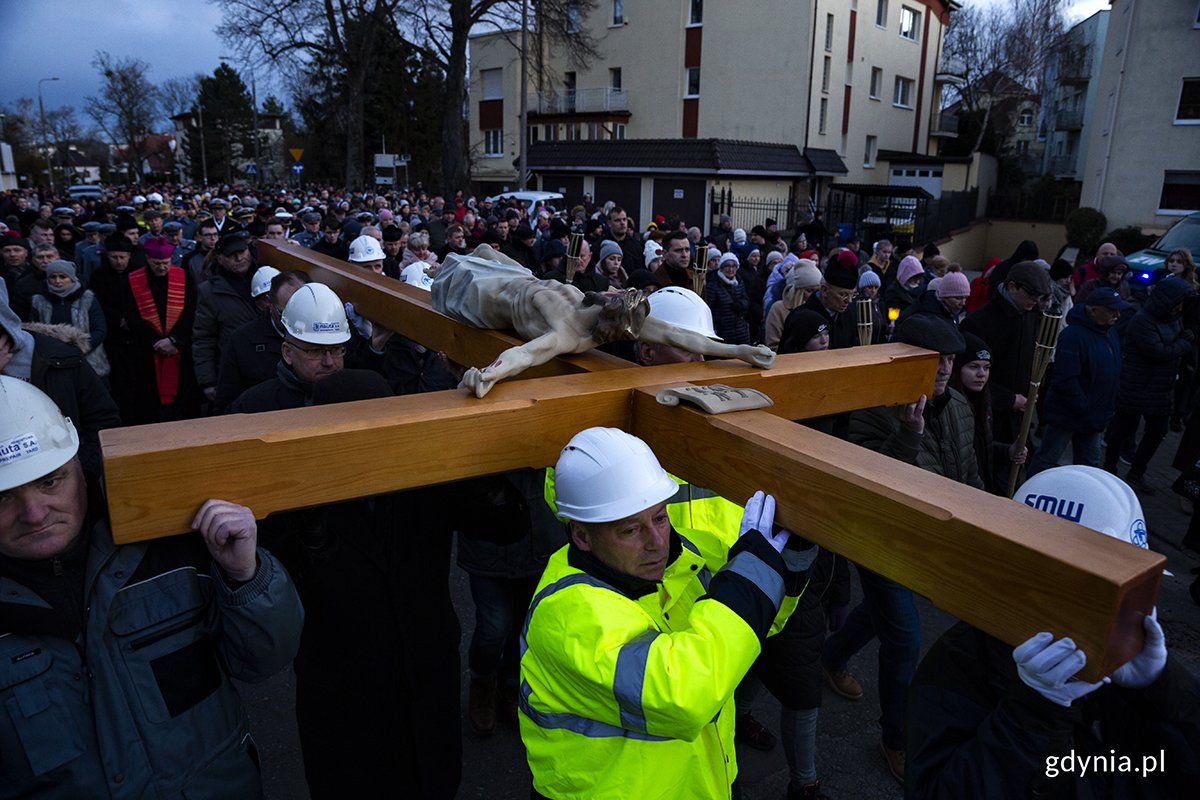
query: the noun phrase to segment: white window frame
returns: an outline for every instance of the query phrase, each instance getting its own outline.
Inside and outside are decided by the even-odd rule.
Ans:
[[[565,30],[567,34],[576,34],[581,32],[582,26],[582,14],[580,6],[577,2],[571,2],[567,7],[565,11],[566,15],[565,26]]]
[[[913,109],[913,99],[912,95],[915,90],[915,80],[897,75],[894,82],[893,103],[893,107],[909,110]],[[901,97],[901,87],[906,85],[908,88],[906,102],[901,101],[906,99]]]
[[[833,38],[835,19],[834,14],[826,14],[826,20],[824,42],[824,48],[825,52],[832,52],[833,48]]]
[[[703,0],[690,0],[689,5],[689,21],[687,27],[697,27],[703,25]]]
[[[876,101],[881,100],[881,92],[883,80],[883,72],[882,68],[872,67],[869,88],[869,98]]]
[[[1024,126],[1029,126],[1033,124],[1034,120],[1033,110],[1025,109],[1019,112],[1018,120],[1018,124]]]
[[[888,0],[877,0],[876,18],[875,21],[876,26],[880,28],[886,29],[887,25],[888,7]]]
[[[613,134],[612,138],[615,140],[624,140],[626,133],[626,123],[615,123],[613,127]]]
[[[504,97],[503,86],[503,68],[493,68],[480,71],[481,99],[485,101],[492,100],[502,100]]]
[[[818,131],[819,135],[825,135],[827,131],[828,106],[829,102],[827,98],[821,98],[819,102],[819,108]]]
[[[867,135],[865,138],[864,159],[863,166],[866,169],[874,169],[876,165],[877,149],[877,137],[874,135]]]
[[[1187,118],[1181,119],[1179,115],[1183,101],[1184,92],[1189,84],[1195,84],[1200,85],[1200,77],[1184,77],[1181,82],[1180,93],[1176,105],[1176,111],[1173,120],[1173,125],[1185,126],[1200,125],[1200,116],[1192,118]]]
[[[612,0],[612,13],[611,22],[609,27],[620,27],[625,25],[624,6],[624,0]]]
[[[823,61],[822,76],[821,91],[824,93],[828,93],[830,88],[830,80],[832,64],[831,58],[828,56],[824,56]]]
[[[619,90],[623,88],[622,84],[623,80],[623,73],[621,67],[611,67],[609,70],[609,79],[610,89]]]
[[[1157,215],[1170,216],[1186,216],[1200,209],[1179,209],[1165,208],[1160,206],[1156,211]],[[1195,180],[1200,184],[1200,171],[1188,170],[1168,170],[1164,172],[1162,187],[1165,188],[1168,176],[1173,174],[1176,175],[1182,174],[1195,176]],[[1160,204],[1162,197],[1162,193],[1160,188]]]
[[[700,95],[700,83],[701,79],[700,72],[700,67],[690,67],[685,69],[684,99],[698,98]],[[691,78],[693,71],[696,76],[696,91],[691,93]]]
[[[488,158],[500,158],[504,156],[504,139],[503,128],[497,129],[483,129],[483,157]]]
[[[898,30],[900,38],[913,42],[919,42],[920,38],[920,29],[922,18],[922,12],[907,6],[902,5],[900,12],[900,22]],[[910,17],[912,21],[911,36],[905,34],[905,24],[906,16]]]

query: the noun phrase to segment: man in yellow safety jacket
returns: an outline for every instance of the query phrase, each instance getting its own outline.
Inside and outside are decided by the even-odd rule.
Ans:
[[[563,450],[555,472],[557,514],[570,523],[570,542],[552,557],[536,591],[521,639],[520,727],[534,781],[535,798],[728,798],[737,772],[734,736],[733,691],[761,650],[762,639],[784,623],[803,584],[803,575],[816,551],[797,550],[788,531],[773,529],[774,499],[759,492],[748,502],[739,529],[705,531],[673,528],[666,505],[679,489],[644,442],[618,429],[594,428],[579,432]]]

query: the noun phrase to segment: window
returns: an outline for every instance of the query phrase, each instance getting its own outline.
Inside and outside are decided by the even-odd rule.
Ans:
[[[558,141],[559,137],[558,132],[558,125],[553,123],[545,124],[545,137],[546,141],[551,142]]]
[[[823,61],[822,83],[821,88],[822,92],[828,93],[830,86],[831,58],[826,56]]]
[[[496,68],[494,69],[481,70],[482,96],[482,100],[499,100],[503,99],[502,69]]]
[[[685,98],[698,97],[700,92],[700,67],[691,67],[686,70],[685,83]]]
[[[1016,143],[1016,153],[1019,155],[1026,155],[1028,152],[1028,147],[1029,143],[1028,140],[1018,140]]]
[[[566,126],[566,141],[577,141],[581,139],[581,127],[579,123],[568,123]]]
[[[566,102],[566,110],[569,112],[575,112],[576,108],[576,94],[577,76],[574,71],[568,71],[564,73],[564,95]]]
[[[869,94],[870,98],[878,100],[881,96],[883,76],[882,68],[872,67],[871,74]]]
[[[864,164],[864,168],[875,168],[876,155],[877,137],[872,135],[867,135],[865,141]]]
[[[698,25],[702,24],[703,18],[703,4],[702,0],[690,0],[689,25]]]
[[[1159,206],[1158,213],[1163,214],[1182,215],[1200,210],[1200,172],[1169,171],[1164,173],[1164,181]]]
[[[901,37],[913,41],[917,41],[920,21],[921,17],[921,12],[902,5],[900,15],[900,27],[899,32]]]
[[[833,48],[834,14],[826,14],[826,20],[825,33],[824,48],[826,52],[831,52]]]
[[[581,29],[581,10],[577,2],[571,2],[566,9],[566,32],[569,34],[579,33]]]
[[[1193,125],[1200,124],[1200,78],[1186,78],[1183,82],[1180,98],[1175,119],[1175,124],[1189,124]]]
[[[1026,109],[1021,111],[1019,118],[1019,124],[1022,126],[1029,126],[1033,124],[1033,111]]]
[[[876,26],[886,28],[887,22],[887,0],[877,0],[876,18],[875,21]]]
[[[895,82],[893,101],[894,106],[905,108],[912,108],[914,81],[910,79],[897,76]]]
[[[613,132],[613,139],[620,140],[625,140],[626,124],[622,123],[618,123],[614,125]]]
[[[503,129],[487,129],[483,131],[484,137],[484,157],[503,157]]]
[[[527,143],[531,145],[536,144],[539,140],[539,127],[535,125],[527,126]]]
[[[827,126],[828,106],[828,98],[821,98],[819,104],[819,118],[818,122],[819,134],[825,134]]]
[[[625,23],[624,16],[624,0],[612,0],[612,26],[620,26]]]
[[[610,88],[618,90],[622,88],[622,68],[610,68],[609,72],[610,74]]]

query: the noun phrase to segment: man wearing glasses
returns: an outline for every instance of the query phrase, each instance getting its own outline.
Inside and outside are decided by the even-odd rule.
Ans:
[[[281,326],[285,332],[275,378],[245,391],[230,406],[231,413],[252,413],[302,407],[312,404],[313,385],[319,380],[343,369],[346,344],[351,338],[349,324],[343,303],[333,291],[323,284],[308,283],[296,290],[288,301],[281,317]]]
[[[1021,416],[1025,407],[1041,313],[1041,304],[1049,297],[1051,286],[1048,271],[1033,261],[1024,261],[1013,265],[997,292],[984,306],[967,316],[961,326],[961,331],[976,334],[988,344],[992,354],[991,376],[989,382],[994,410],[993,431],[996,441],[1010,442],[1015,440]]]

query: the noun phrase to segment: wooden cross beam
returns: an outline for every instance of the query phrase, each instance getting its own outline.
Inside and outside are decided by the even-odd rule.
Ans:
[[[596,353],[557,359],[480,399],[452,391],[339,405],[103,431],[109,510],[117,542],[182,533],[202,499],[217,496],[247,505],[259,515],[509,470],[552,465],[562,445],[577,431],[595,424],[620,427],[644,437],[672,473],[737,500],[762,487],[778,496],[780,521],[841,554],[927,595],[939,606],[1013,644],[1044,628],[1073,637],[1089,653],[1089,676],[1121,663],[1142,646],[1140,615],[1152,609],[1164,560],[1156,554],[1131,549],[1074,525],[809,430],[789,420],[914,400],[932,386],[935,354],[898,344],[782,356],[771,371],[758,370],[736,361],[639,368]],[[427,293],[305,250],[261,242],[260,260],[282,269],[302,268],[356,305],[360,312],[465,364],[485,364],[518,340],[505,334],[463,327],[432,310]],[[660,407],[651,398],[657,386],[719,383],[759,389],[777,401],[770,410],[711,417],[690,409]]]

